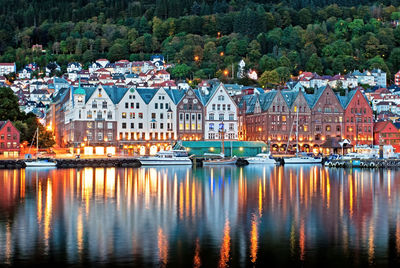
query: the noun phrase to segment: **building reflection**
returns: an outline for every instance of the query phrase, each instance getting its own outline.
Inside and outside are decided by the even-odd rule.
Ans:
[[[336,245],[344,256],[353,256],[353,264],[375,264],[377,260],[387,257],[389,253],[400,257],[400,182],[396,179],[400,173],[395,171],[340,170],[317,167],[257,167],[250,166],[243,168],[230,167],[197,169],[185,168],[145,168],[137,169],[87,168],[79,170],[2,170],[0,179],[0,262],[8,263],[18,258],[27,260],[38,254],[50,255],[57,251],[70,263],[81,261],[107,263],[123,258],[144,265],[164,266],[177,264],[197,267],[217,264],[221,267],[262,263],[266,252],[285,248],[289,254],[286,258],[296,263],[306,262],[314,257],[321,242]],[[185,253],[190,256],[185,264],[178,261]],[[208,250],[214,254],[201,255]]]

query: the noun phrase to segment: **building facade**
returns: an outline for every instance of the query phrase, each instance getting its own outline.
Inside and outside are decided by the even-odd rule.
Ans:
[[[229,94],[225,88],[222,83],[221,83],[212,90],[209,95],[205,105],[205,117],[204,140],[219,140],[223,139],[228,140],[238,140],[238,122],[237,118],[238,114],[238,109],[236,104]]]
[[[17,157],[19,156],[20,148],[20,133],[9,120],[7,121],[0,121],[0,155],[4,156],[5,158],[12,157]]]
[[[177,140],[187,140],[189,141],[194,140],[204,140],[204,107],[200,92],[198,90],[188,89],[185,93],[182,98],[177,105]]]

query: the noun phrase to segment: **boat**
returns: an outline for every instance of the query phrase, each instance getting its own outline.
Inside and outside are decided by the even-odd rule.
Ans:
[[[320,157],[315,157],[306,153],[302,152],[301,154],[299,151],[298,132],[299,123],[298,125],[299,119],[299,109],[297,109],[296,129],[296,155],[293,157],[284,158],[284,164],[321,164],[322,162],[322,158]],[[292,135],[289,135],[288,144],[289,146],[290,136]]]
[[[149,166],[170,165],[192,165],[192,162],[188,155],[188,152],[185,150],[171,150],[167,151],[162,151],[158,152],[155,156],[140,157],[138,159],[143,166]]]
[[[224,158],[214,159],[204,160],[203,162],[203,166],[207,166],[222,165],[235,165],[237,161],[237,158],[235,157],[231,157],[233,158]]]
[[[39,158],[31,161],[25,161],[26,168],[27,167],[56,167],[56,165],[57,163],[51,159],[45,158]]]
[[[271,165],[277,164],[276,160],[272,157],[270,153],[262,153],[258,154],[254,157],[252,157],[246,158],[249,164],[273,164]]]
[[[342,160],[346,160],[361,159],[371,159],[378,158],[374,156],[374,155],[373,155],[353,152],[346,154],[342,156],[341,157]]]
[[[284,158],[284,163],[287,164],[321,164],[322,162],[322,158],[320,157],[315,157],[308,155],[305,153],[297,153],[296,156],[292,157]]]
[[[31,156],[29,152],[30,152],[32,145],[30,146],[28,154],[24,157],[26,157],[26,160],[24,162],[27,168],[32,167],[38,168],[43,167],[41,168],[50,167],[56,167],[57,164],[55,160],[51,158],[42,158],[38,157],[39,153],[39,149],[38,145],[39,141],[38,139],[39,133],[39,129],[38,127],[34,135],[33,140],[36,136],[36,146],[37,148],[36,159],[33,159],[29,156]]]

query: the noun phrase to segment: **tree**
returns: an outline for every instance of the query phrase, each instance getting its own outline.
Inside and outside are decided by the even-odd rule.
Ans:
[[[315,52],[310,58],[307,63],[306,66],[306,70],[311,72],[315,72],[321,74],[323,73],[323,67],[320,59]]]
[[[9,120],[11,121],[15,121],[21,118],[22,115],[19,109],[18,99],[17,97],[11,89],[7,87],[0,87],[0,120],[3,121]]]
[[[258,81],[259,83],[262,87],[266,87],[270,84],[275,85],[279,84],[280,80],[278,72],[275,70],[271,70],[273,71],[265,71],[260,77]]]
[[[172,76],[174,76],[176,78],[181,78],[179,79],[186,78],[188,76],[191,70],[191,68],[185,64],[177,64],[171,71]]]
[[[54,146],[56,142],[55,142],[53,134],[51,131],[46,130],[44,126],[40,124],[39,125],[39,139],[38,137],[39,144],[39,148],[50,148]]]
[[[110,48],[108,55],[108,59],[112,62],[128,58],[128,52],[127,48],[124,45],[117,43]]]

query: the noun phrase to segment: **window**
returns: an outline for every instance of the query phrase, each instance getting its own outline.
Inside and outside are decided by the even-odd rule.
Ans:
[[[123,112],[122,114],[122,118],[125,119],[127,118],[126,112]]]
[[[112,141],[113,137],[113,136],[112,132],[108,132],[107,136],[108,140],[108,141]]]
[[[100,122],[97,124],[97,128],[102,129],[103,128],[103,124],[104,123]]]
[[[160,119],[163,119],[164,117],[162,112],[160,115]]]
[[[222,110],[225,111],[226,109],[226,105],[224,103],[222,106]]]
[[[107,119],[112,119],[112,113],[110,110],[107,115]]]
[[[93,109],[97,108],[97,104],[96,101],[93,101],[92,104],[92,108],[95,108]]]
[[[133,109],[134,107],[134,103],[132,101],[130,104],[130,108]]]
[[[183,118],[183,113],[180,113],[179,116],[179,120],[181,120],[182,122]]]
[[[139,109],[139,103],[136,103],[136,109]]]
[[[224,120],[224,114],[219,114],[219,120],[222,121]]]
[[[151,115],[152,119],[156,119],[156,113],[152,113]]]
[[[87,124],[87,128],[91,129],[93,125],[92,122],[88,122]]]
[[[97,114],[97,119],[102,119],[102,115],[101,111],[98,111]]]
[[[331,126],[329,125],[326,126],[326,131],[329,131],[327,132],[331,131]]]
[[[87,118],[90,119],[92,118],[92,111],[87,111]]]
[[[122,128],[125,129],[126,129],[126,122],[123,122],[122,124]]]
[[[4,139],[4,135],[2,133],[1,138],[3,141]]]
[[[227,106],[227,110],[230,111],[231,109],[231,105],[229,103]]]
[[[139,129],[143,129],[143,123],[139,123],[138,126]]]
[[[168,109],[169,106],[167,102],[165,105],[165,109]]]
[[[217,109],[218,111],[221,110],[221,105],[219,104],[217,104]]]
[[[185,129],[188,130],[189,130],[189,123],[185,123]]]
[[[218,97],[219,102],[220,101],[224,101],[224,97],[225,96],[221,95],[219,96]]]
[[[234,125],[235,124],[231,123],[229,125],[229,130],[234,130]]]
[[[143,119],[143,113],[139,113],[139,119]]]
[[[214,104],[212,104],[212,110],[215,111],[216,107],[216,105]]]
[[[196,119],[201,120],[201,114],[199,112],[198,117],[198,118]]]
[[[131,123],[130,127],[133,128],[134,128],[134,123]]]
[[[286,122],[286,116],[282,116],[282,121],[285,122]]]
[[[214,120],[214,114],[209,114],[209,120]]]
[[[232,120],[230,121],[234,120],[234,114],[229,114],[229,120]]]
[[[103,134],[104,133],[100,132],[98,134],[98,140],[101,141],[103,140]]]
[[[179,130],[183,130],[183,123],[180,123],[179,126]]]
[[[160,103],[160,109],[163,109],[163,103]]]
[[[188,120],[189,120],[189,114],[187,112],[185,115],[185,119]]]
[[[154,106],[155,109],[158,109],[158,103],[155,103]]]
[[[107,102],[105,101],[103,101],[102,106],[103,109],[107,109]]]
[[[135,114],[136,113],[132,112],[130,114],[130,119],[135,119]]]
[[[113,123],[107,123],[107,129],[113,129]]]
[[[160,123],[160,129],[163,129],[164,124],[162,123]]]
[[[209,130],[214,130],[214,125],[215,124],[211,123],[209,125]]]

